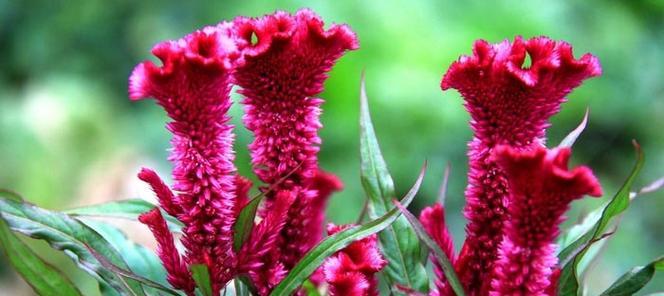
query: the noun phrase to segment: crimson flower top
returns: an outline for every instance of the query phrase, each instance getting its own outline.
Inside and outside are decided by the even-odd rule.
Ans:
[[[584,80],[602,74],[599,62],[594,56],[587,54],[577,60],[572,53],[572,47],[567,43],[554,41],[544,37],[533,38],[526,41],[518,37],[511,43],[507,41],[492,45],[481,39],[475,43],[472,56],[463,56],[451,65],[442,80],[441,86],[444,90],[451,88],[458,89],[465,101],[465,106],[471,116],[471,127],[474,132],[474,137],[469,146],[469,163],[468,186],[466,190],[467,203],[464,213],[469,222],[466,229],[467,237],[457,262],[460,279],[471,296],[487,289],[490,281],[488,272],[496,258],[498,247],[501,240],[506,211],[505,206],[509,192],[504,174],[490,157],[491,151],[499,144],[512,145],[515,149],[526,150],[543,146],[545,133],[549,118],[558,111],[567,94]],[[524,65],[527,56],[530,57],[530,65]]]
[[[186,249],[186,263],[202,263],[207,265],[213,278],[213,290],[218,291],[224,283],[230,279],[228,268],[234,265],[234,254],[232,250],[232,228],[235,218],[236,172],[232,147],[233,140],[232,127],[228,122],[229,118],[226,114],[231,104],[229,97],[231,77],[235,61],[240,56],[232,37],[232,23],[222,23],[214,27],[207,27],[194,32],[179,40],[162,42],[156,45],[151,52],[163,62],[161,68],[148,61],[138,64],[130,76],[129,97],[134,100],[153,96],[173,120],[167,127],[173,134],[172,142],[173,148],[169,159],[174,163],[173,176],[175,182],[173,189],[179,193],[177,197],[169,196],[158,177],[147,174],[143,176],[161,196],[159,200],[166,210],[184,223],[183,245]],[[144,221],[156,221],[151,218]]]

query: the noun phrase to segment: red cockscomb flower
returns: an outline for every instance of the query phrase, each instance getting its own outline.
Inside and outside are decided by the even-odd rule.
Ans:
[[[213,289],[215,293],[231,278],[230,269],[234,266],[235,256],[232,249],[232,226],[235,221],[237,180],[236,170],[233,164],[234,154],[232,149],[233,135],[226,115],[231,103],[229,99],[230,85],[234,61],[239,55],[232,37],[231,23],[222,23],[214,27],[207,27],[176,41],[166,41],[155,46],[152,53],[162,60],[163,66],[159,67],[148,61],[137,65],[130,77],[129,94],[131,99],[136,100],[153,96],[173,120],[167,127],[173,134],[172,142],[173,148],[169,159],[174,163],[173,177],[175,182],[173,189],[179,193],[175,198],[153,172],[144,171],[141,178],[149,182],[158,194],[161,205],[169,214],[175,214],[184,225],[182,242],[186,249],[185,260],[188,264],[201,263],[208,265],[213,281]],[[162,232],[154,232],[159,242],[163,241]],[[165,263],[169,256],[176,256],[162,252],[162,259]],[[179,277],[177,273],[169,277]]]
[[[243,101],[245,107],[244,124],[256,136],[250,146],[254,171],[261,181],[274,190],[267,196],[265,208],[261,214],[264,218],[275,206],[275,200],[281,191],[290,191],[295,197],[277,245],[272,252],[278,253],[265,257],[277,260],[263,263],[271,268],[264,268],[265,273],[279,265],[283,265],[289,271],[305,253],[322,238],[323,207],[330,193],[341,188],[341,184],[337,178],[323,172],[318,167],[317,155],[321,141],[317,133],[321,125],[319,119],[323,100],[313,97],[321,92],[328,72],[336,61],[345,51],[357,48],[357,42],[354,33],[345,25],[333,25],[325,32],[322,20],[309,10],[301,10],[294,16],[284,12],[279,12],[259,18],[239,18],[235,20],[235,29],[243,55],[243,62],[236,70],[235,81],[241,88],[240,93],[245,97]],[[277,182],[288,175],[282,183]]]
[[[506,41],[493,45],[481,40],[475,43],[472,56],[464,56],[452,64],[442,80],[441,86],[443,90],[451,88],[457,89],[464,98],[466,108],[471,116],[471,126],[475,135],[469,146],[469,175],[466,193],[467,203],[464,213],[469,222],[467,229],[467,237],[456,264],[460,278],[470,295],[474,295],[489,288],[489,272],[497,256],[498,247],[503,235],[502,231],[506,213],[505,200],[509,194],[505,175],[490,157],[491,151],[499,144],[510,145],[519,151],[542,147],[549,117],[556,113],[568,93],[585,79],[602,73],[597,58],[587,54],[578,60],[573,57],[571,46],[564,42],[556,42],[542,36],[524,41],[518,36],[513,43]],[[526,55],[530,56],[531,66],[523,66]]]
[[[447,228],[445,221],[445,210],[441,203],[437,203],[432,206],[424,208],[420,214],[420,221],[425,230],[447,256],[453,265],[455,261],[454,247],[452,237]],[[452,289],[448,284],[442,268],[434,256],[430,255],[431,260],[434,265],[434,271],[436,278],[434,282],[436,286],[436,289],[432,290],[430,295],[435,296],[441,296],[454,295]]]
[[[331,296],[343,296],[347,295],[362,296],[371,296],[378,295],[378,283],[375,274],[384,268],[387,264],[378,248],[376,235],[372,235],[368,237],[354,242],[345,248],[326,259],[322,267],[325,280],[329,285],[330,293]],[[347,225],[337,226],[330,224],[327,226],[329,236],[344,230],[354,225]]]
[[[570,170],[567,166],[571,152],[569,148],[549,150],[540,147],[529,151],[520,151],[510,146],[497,146],[493,155],[495,159],[507,178],[510,193],[507,211],[509,218],[504,223],[504,234],[498,253],[498,258],[492,269],[494,275],[491,284],[491,295],[548,295],[547,290],[552,283],[553,269],[557,263],[554,241],[558,234],[560,225],[564,219],[563,215],[573,200],[580,198],[584,195],[601,196],[602,192],[600,185],[590,169],[586,167],[578,167]]]

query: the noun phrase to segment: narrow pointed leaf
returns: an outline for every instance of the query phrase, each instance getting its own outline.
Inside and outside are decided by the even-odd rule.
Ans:
[[[67,215],[78,217],[101,217],[129,219],[137,222],[138,216],[153,209],[155,205],[147,201],[140,199],[126,199],[128,200],[113,201],[94,205],[86,206],[70,209],[64,211]],[[176,232],[181,232],[182,223],[174,217],[162,212],[163,216],[166,219],[170,230]]]
[[[644,163],[644,155],[638,143],[635,140],[633,143],[635,147],[637,155],[637,160],[630,174],[627,179],[619,190],[607,205],[603,209],[601,216],[591,229],[560,252],[558,256],[560,261],[566,260],[576,250],[581,246],[586,245],[578,254],[574,255],[570,261],[562,268],[559,280],[559,295],[568,296],[577,296],[579,289],[578,268],[581,261],[593,243],[588,243],[602,236],[605,232],[606,228],[612,220],[626,210],[630,202],[630,190]]]
[[[7,259],[14,268],[38,295],[52,295],[75,296],[82,295],[76,287],[61,271],[43,260],[11,231],[4,220],[0,216],[0,245]]]
[[[287,296],[292,294],[323,262],[327,257],[344,248],[354,241],[365,238],[386,228],[400,216],[400,211],[395,207],[379,218],[358,226],[351,227],[328,237],[323,240],[305,255],[292,270],[288,274],[274,289],[270,295],[275,296]],[[403,199],[402,202],[405,206],[411,203],[420,187],[425,172],[424,166],[417,180],[413,186]]]
[[[93,249],[114,264],[127,269],[127,265],[119,253],[99,234],[81,222],[65,214],[46,210],[25,202],[16,200],[12,198],[3,198],[4,195],[0,195],[0,212],[2,216],[12,230],[36,239],[44,240],[55,249],[64,251],[75,263],[99,281],[103,281],[122,295],[145,295],[140,283],[133,280],[127,280],[125,285],[122,278],[102,266],[96,258],[89,252],[88,247]]]
[[[209,271],[206,265],[202,264],[195,264],[191,266],[192,276],[197,285],[199,290],[203,296],[213,296],[212,290]]]
[[[361,85],[360,106],[360,133],[361,179],[363,187],[368,199],[368,214],[370,219],[376,219],[394,208],[392,201],[396,196],[393,182],[380,150],[371,119],[363,76]],[[395,222],[384,231],[379,233],[380,246],[388,262],[384,272],[390,286],[397,284],[410,287],[421,292],[428,291],[428,279],[425,268],[422,262],[423,254],[419,241],[413,229],[404,217],[398,217]]]
[[[439,190],[438,201],[442,204],[440,205],[445,205],[445,203],[447,196],[448,184],[450,172],[451,168],[450,169],[450,164],[448,163],[445,168],[443,176],[443,179]]]
[[[567,147],[572,147],[575,142],[584,130],[586,128],[589,114],[589,109],[586,109],[586,111],[583,119],[579,125],[564,138],[561,142],[558,147],[562,148]]]
[[[660,257],[646,266],[635,267],[630,271],[624,274],[605,291],[600,296],[630,296],[642,289],[653,277],[657,271],[664,271],[664,257]]]
[[[452,264],[447,256],[437,243],[429,236],[417,218],[410,213],[405,207],[398,202],[394,201],[395,204],[413,227],[418,236],[433,253],[442,268],[446,278],[456,295],[461,296],[465,296],[463,287],[458,278]]]

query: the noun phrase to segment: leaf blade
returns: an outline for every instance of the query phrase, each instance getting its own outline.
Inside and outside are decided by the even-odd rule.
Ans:
[[[351,227],[326,238],[306,254],[300,261],[276,287],[272,291],[271,296],[284,296],[291,295],[327,257],[350,244],[352,242],[369,236],[386,228],[400,216],[399,210],[395,207],[387,213],[379,218],[358,226]],[[424,176],[425,170],[423,166],[421,173],[413,186],[403,199],[402,203],[406,205],[410,204],[418,191]]]
[[[640,290],[648,284],[658,270],[664,270],[664,257],[660,257],[645,266],[637,267],[624,274],[599,296],[625,296],[632,295]]]
[[[204,296],[213,296],[212,289],[209,271],[205,264],[193,264],[190,268],[193,278],[196,283],[199,290]]]
[[[381,152],[371,119],[366,91],[364,75],[361,82],[360,99],[360,132],[361,182],[368,199],[368,214],[371,219],[376,219],[394,208],[391,201],[396,197],[393,181]],[[381,248],[388,261],[385,273],[390,285],[397,284],[411,287],[418,291],[424,292],[428,291],[428,279],[425,268],[422,263],[423,253],[416,234],[405,218],[400,216],[392,225],[378,235]]]

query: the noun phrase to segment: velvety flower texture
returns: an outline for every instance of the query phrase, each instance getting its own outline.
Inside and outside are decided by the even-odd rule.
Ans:
[[[330,192],[341,189],[341,183],[338,178],[320,170],[318,166],[317,155],[321,141],[317,134],[321,124],[319,120],[323,100],[313,97],[321,92],[328,72],[336,61],[344,52],[359,47],[354,33],[345,25],[333,25],[326,31],[320,18],[309,10],[301,10],[294,15],[281,12],[259,18],[237,18],[236,31],[243,54],[242,64],[236,70],[235,81],[241,88],[240,92],[244,97],[245,114],[243,119],[246,126],[255,136],[250,148],[254,172],[266,185],[262,189],[272,188],[266,198],[266,205],[260,216],[265,217],[278,206],[280,197],[293,198],[285,224],[275,244],[262,260],[264,276],[258,278],[270,278],[283,273],[293,267],[302,256],[321,239],[323,233],[324,207]],[[270,287],[274,284],[259,281],[255,284],[259,287]]]
[[[345,248],[326,259],[322,266],[324,277],[329,286],[329,294],[332,296],[344,296],[348,295],[359,296],[371,296],[378,295],[378,283],[375,274],[384,268],[387,264],[380,251],[377,244],[377,237],[375,234],[366,238],[354,242]],[[354,225],[347,225],[337,226],[329,223],[328,228],[328,234],[333,235]]]
[[[424,208],[420,214],[419,220],[427,233],[448,257],[453,265],[456,259],[455,257],[453,240],[446,226],[445,219],[445,210],[441,203],[437,203],[432,206]],[[441,265],[439,264],[437,259],[431,253],[430,258],[434,266],[434,272],[436,277],[434,281],[436,288],[431,291],[430,295],[437,296],[454,295],[452,290],[447,282]]]
[[[579,167],[569,170],[567,166],[571,152],[569,148],[549,150],[540,147],[529,151],[520,151],[508,146],[498,146],[492,154],[507,178],[510,191],[508,213],[509,217],[504,224],[504,234],[493,270],[494,275],[491,285],[490,295],[556,295],[546,293],[549,286],[556,283],[551,281],[553,269],[557,262],[554,240],[559,233],[559,226],[563,221],[563,215],[573,200],[580,198],[584,195],[601,196],[602,192],[600,185],[590,169],[586,167]]]
[[[506,218],[509,192],[505,175],[490,156],[497,145],[509,145],[517,150],[530,150],[543,146],[545,130],[549,125],[548,119],[558,111],[567,94],[585,79],[600,74],[601,70],[598,60],[589,53],[577,60],[572,53],[572,47],[567,43],[553,41],[545,37],[538,37],[524,41],[518,36],[513,43],[506,41],[493,45],[481,40],[475,43],[472,56],[464,56],[452,64],[441,82],[442,89],[455,88],[464,96],[466,108],[471,116],[471,126],[475,135],[469,146],[469,174],[466,192],[467,204],[464,213],[469,222],[466,229],[467,237],[456,264],[461,281],[471,296],[489,288],[490,272],[497,257],[497,250],[503,236],[503,225]],[[529,66],[523,65],[527,54],[531,61]]]
[[[130,77],[129,94],[131,99],[136,100],[153,96],[173,120],[167,127],[173,134],[170,159],[174,164],[173,174],[175,197],[154,172],[145,169],[139,177],[151,184],[159,199],[162,209],[175,216],[184,223],[182,242],[186,250],[184,258],[187,265],[201,263],[207,265],[211,273],[213,291],[217,292],[232,276],[231,271],[236,259],[232,247],[232,227],[235,219],[237,180],[236,170],[233,164],[234,156],[232,149],[233,137],[226,113],[231,103],[229,99],[230,83],[235,59],[240,55],[231,37],[233,24],[222,23],[214,27],[206,27],[179,40],[159,43],[153,49],[153,54],[159,58],[163,64],[161,68],[148,61],[137,65]],[[169,281],[174,287],[185,290],[189,294],[194,294],[187,270],[177,263],[177,251],[169,246],[171,238],[161,226],[163,218],[151,211],[140,218],[151,227],[160,244],[161,258],[169,273]]]

